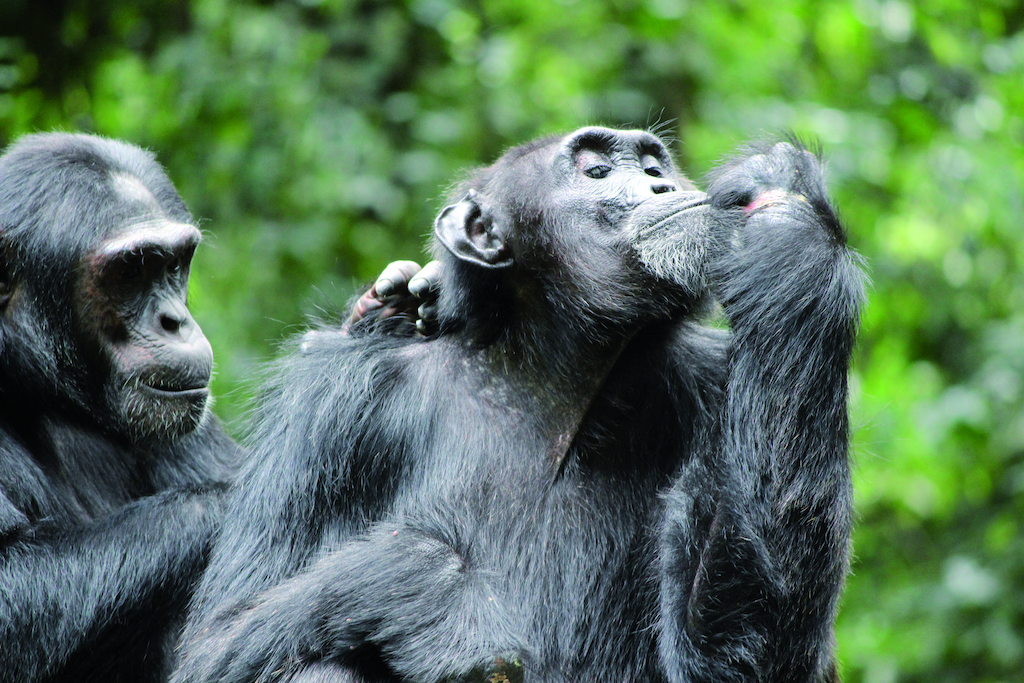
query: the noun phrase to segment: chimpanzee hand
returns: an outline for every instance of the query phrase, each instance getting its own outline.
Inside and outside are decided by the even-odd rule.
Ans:
[[[776,329],[786,329],[781,322],[804,310],[810,299],[834,284],[831,274],[837,259],[845,263],[846,234],[826,194],[822,162],[817,155],[803,148],[795,139],[747,148],[712,172],[709,181],[709,200],[714,207],[734,215],[731,236],[724,240],[728,246],[716,264],[713,290],[729,316],[734,330],[763,328],[766,344]],[[849,275],[849,282],[857,281],[853,268]]]
[[[789,200],[805,201],[813,204],[827,202],[823,184],[821,163],[817,155],[803,148],[796,139],[788,141],[764,144],[746,149],[741,154],[717,169],[713,174],[708,193],[712,205],[718,208],[742,207],[746,215],[765,207]]]
[[[346,331],[372,313],[378,318],[385,318],[397,315],[405,315],[415,322],[416,328],[420,334],[427,335],[431,333],[436,322],[437,294],[441,280],[441,267],[438,261],[429,262],[421,269],[417,263],[410,261],[397,261],[389,264],[370,288],[356,302],[344,327]]]

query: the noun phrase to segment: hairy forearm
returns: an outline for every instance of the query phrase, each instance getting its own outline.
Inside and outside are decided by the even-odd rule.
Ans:
[[[325,555],[306,569],[239,604],[220,606],[193,642],[185,643],[181,669],[174,680],[235,682],[272,680],[281,671],[295,672],[310,662],[321,660],[350,665],[352,653],[369,643],[379,648],[394,671],[404,679],[433,681],[462,676],[475,667],[488,667],[501,658],[520,659],[525,649],[515,634],[504,600],[489,586],[484,574],[472,568],[450,539],[404,525],[381,525],[336,551]],[[416,645],[426,641],[436,645],[428,650]]]
[[[184,606],[192,577],[201,570],[215,521],[216,494],[179,493],[157,496],[133,504],[84,528],[47,536],[44,530],[5,542],[0,563],[0,659],[8,662],[0,680],[29,681],[53,672],[88,639],[115,625],[130,631],[133,624],[125,622],[127,608],[142,609],[148,622],[156,618],[172,619],[164,603]]]

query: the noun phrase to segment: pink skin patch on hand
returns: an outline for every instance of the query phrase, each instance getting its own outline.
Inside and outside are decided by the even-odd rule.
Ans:
[[[764,207],[772,205],[780,202],[786,198],[793,195],[783,190],[776,189],[764,192],[744,208],[744,214],[749,215],[755,211]]]

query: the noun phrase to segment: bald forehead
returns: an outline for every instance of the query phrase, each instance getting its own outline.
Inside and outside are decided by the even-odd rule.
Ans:
[[[156,214],[164,212],[154,194],[140,179],[127,173],[116,172],[111,174],[111,183],[115,192],[128,202],[139,206],[144,211]]]

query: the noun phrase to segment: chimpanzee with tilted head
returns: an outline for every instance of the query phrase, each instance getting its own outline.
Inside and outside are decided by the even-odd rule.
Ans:
[[[166,677],[169,651],[193,582],[204,563],[220,488],[234,470],[239,450],[208,410],[212,349],[185,305],[190,263],[201,236],[183,202],[152,155],[128,144],[87,135],[42,134],[23,137],[0,157],[0,661],[0,680],[160,680]]]
[[[256,419],[254,452],[235,490],[184,638],[179,681],[467,680],[523,676],[527,680],[673,681],[819,681],[833,677],[832,623],[846,568],[851,514],[847,443],[847,373],[862,292],[862,275],[825,193],[819,159],[792,141],[747,148],[710,175],[707,195],[676,172],[662,142],[647,132],[589,128],[515,148],[462,184],[435,223],[436,251],[444,264],[436,340],[361,335],[358,322],[349,336],[315,334],[280,362]],[[720,302],[730,329],[701,324],[712,296]]]

